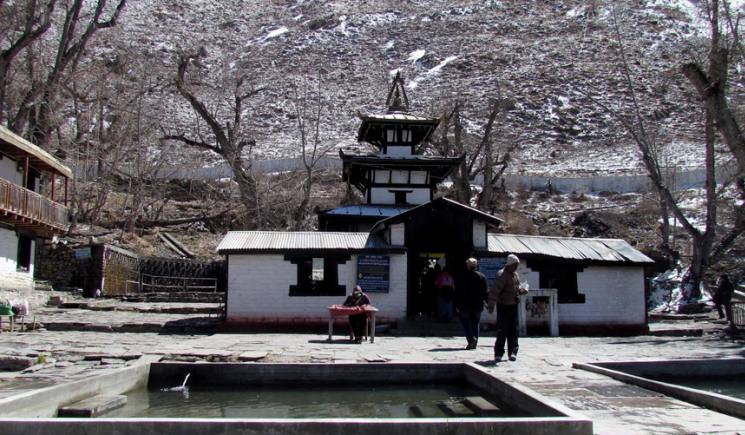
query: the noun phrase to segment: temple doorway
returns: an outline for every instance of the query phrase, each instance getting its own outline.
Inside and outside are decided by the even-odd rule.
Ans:
[[[408,273],[407,316],[434,318],[437,305],[437,293],[434,285],[436,269],[446,267],[457,283],[459,277],[465,270],[465,261],[472,253],[471,217],[464,213],[457,213],[451,208],[442,208],[434,206],[429,209],[409,216],[406,223],[406,246],[408,250]]]

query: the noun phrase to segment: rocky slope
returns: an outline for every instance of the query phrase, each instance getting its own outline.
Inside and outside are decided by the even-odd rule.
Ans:
[[[413,110],[423,114],[437,114],[457,98],[465,101],[468,130],[476,135],[483,126],[489,100],[500,96],[512,98],[516,105],[500,123],[496,137],[520,143],[510,171],[532,173],[640,172],[641,168],[634,145],[608,109],[627,113],[631,98],[623,79],[615,21],[621,37],[643,112],[661,132],[671,164],[696,167],[703,159],[699,144],[700,113],[692,90],[678,70],[682,62],[706,55],[698,40],[707,33],[692,3],[685,0],[557,1],[434,0],[430,1],[294,1],[182,0],[146,1],[130,1],[117,27],[104,35],[97,56],[110,57],[124,51],[135,54],[138,64],[166,82],[175,74],[174,57],[177,50],[204,47],[207,55],[200,72],[214,84],[212,98],[216,108],[232,77],[245,71],[262,91],[247,110],[257,137],[256,156],[263,159],[297,155],[293,110],[287,95],[293,83],[321,86],[327,107],[322,128],[324,141],[337,147],[356,145],[357,111],[382,111],[391,75],[396,69],[404,73]],[[167,87],[156,96],[163,121],[185,126],[195,121],[188,107]]]

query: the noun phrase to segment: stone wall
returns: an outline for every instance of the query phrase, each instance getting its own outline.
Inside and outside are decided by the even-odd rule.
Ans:
[[[36,279],[48,281],[55,289],[68,287],[81,288],[86,296],[92,296],[98,288],[104,296],[111,296],[140,293],[141,274],[172,277],[174,282],[178,282],[178,277],[198,278],[205,277],[216,278],[218,291],[225,291],[226,275],[224,261],[210,262],[152,257],[141,257],[134,253],[111,245],[98,244],[72,247],[60,244],[52,245],[46,244],[39,246],[37,254],[39,258],[36,273]]]
[[[36,255],[37,261],[35,269],[35,279],[46,281],[55,288],[64,287],[82,287],[82,283],[80,283],[78,278],[84,274],[86,267],[75,260],[74,250],[70,246],[61,244],[38,243]]]

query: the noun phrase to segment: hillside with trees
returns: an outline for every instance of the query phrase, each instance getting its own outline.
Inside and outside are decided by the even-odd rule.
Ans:
[[[745,146],[740,128],[743,84],[739,2],[722,1],[562,1],[558,2],[430,1],[243,2],[236,0],[139,1],[115,0],[0,0],[0,123],[64,160],[77,174],[71,186],[72,225],[69,243],[103,239],[147,255],[173,256],[156,234],[169,231],[201,258],[213,258],[217,242],[227,229],[315,229],[314,210],[360,200],[336,170],[319,168],[321,158],[337,156],[339,149],[356,146],[357,112],[381,111],[393,73],[404,75],[413,112],[442,119],[426,154],[467,157],[439,193],[505,218],[505,233],[625,238],[666,265],[682,255],[692,288],[714,271],[739,265],[742,248]],[[649,192],[557,192],[549,186],[540,190],[509,190],[501,182],[504,174],[588,177],[605,174],[645,174],[654,186]],[[168,176],[179,169],[181,174],[220,164],[228,165],[234,177],[208,180]],[[705,185],[681,190],[670,187],[676,171],[706,169]],[[298,157],[298,171],[261,172],[253,169],[257,161]]]

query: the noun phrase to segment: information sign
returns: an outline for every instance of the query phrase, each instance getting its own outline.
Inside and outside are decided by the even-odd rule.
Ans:
[[[359,255],[357,261],[358,283],[362,288],[364,292],[371,293],[389,293],[390,256],[381,255]]]

